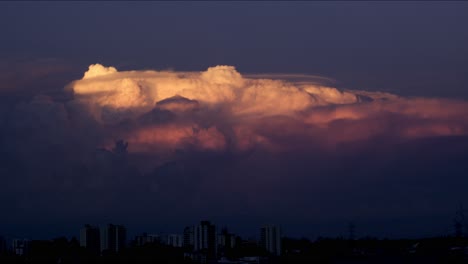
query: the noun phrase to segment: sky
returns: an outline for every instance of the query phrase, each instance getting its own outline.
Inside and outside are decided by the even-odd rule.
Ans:
[[[206,219],[244,235],[258,235],[258,228],[265,223],[280,224],[287,235],[309,237],[346,235],[349,222],[355,222],[357,236],[414,237],[452,234],[455,212],[459,203],[468,204],[466,192],[468,161],[468,4],[463,2],[245,2],[0,2],[0,9],[0,188],[0,235],[46,238],[62,235],[76,235],[83,224],[123,223],[134,233],[181,232],[184,226]]]

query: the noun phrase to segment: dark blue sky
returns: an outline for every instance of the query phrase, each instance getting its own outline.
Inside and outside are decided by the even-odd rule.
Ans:
[[[381,2],[377,1],[283,2],[122,2],[0,2],[0,182],[0,234],[47,238],[61,234],[76,235],[80,226],[87,222],[94,224],[110,221],[127,225],[132,232],[180,232],[183,226],[205,218],[228,225],[241,234],[255,234],[259,225],[272,220],[284,224],[286,232],[295,236],[339,235],[345,233],[348,221],[356,221],[358,235],[405,237],[449,234],[458,201],[468,203],[466,188],[468,120],[464,116],[468,94],[468,2]],[[312,136],[301,134],[311,127],[296,120],[259,120],[270,126],[252,125],[262,136],[295,150],[274,155],[254,149],[250,154],[229,149],[219,154],[188,148],[175,154],[175,159],[162,165],[158,157],[136,155],[123,162],[113,152],[96,150],[104,140],[128,131],[163,125],[167,122],[182,123],[177,115],[156,110],[118,124],[101,124],[88,115],[78,99],[63,89],[66,84],[82,77],[88,66],[95,63],[115,67],[119,70],[170,69],[181,71],[203,71],[214,65],[233,65],[241,73],[297,73],[326,76],[335,79],[338,88],[388,92],[406,96],[440,98],[434,101],[419,100],[390,104],[390,113],[368,114],[379,107],[350,108],[351,113],[363,114],[363,120],[337,120],[324,135],[318,127]],[[205,116],[193,118],[195,123],[213,125],[228,138],[231,120],[220,112],[208,109]],[[446,136],[401,141],[394,135],[403,127],[434,131]],[[357,136],[359,140],[336,147],[336,153],[322,154],[320,137],[328,138],[328,132],[338,138]],[[139,163],[157,163],[151,171],[140,172],[132,162]],[[461,99],[457,105],[441,98]],[[373,138],[359,138],[368,131]],[[327,115],[334,107],[321,109]],[[33,97],[43,93],[52,97]]]
[[[468,70],[468,4],[463,2],[324,2],[211,2],[97,2],[57,2],[23,3],[2,2],[0,12],[0,28],[2,35],[0,58],[51,58],[62,59],[81,67],[97,62],[125,69],[149,68],[154,69],[203,70],[210,66],[221,64],[234,65],[243,73],[260,72],[277,72],[319,74],[334,78],[345,88],[388,91],[409,95],[456,97],[467,98]]]

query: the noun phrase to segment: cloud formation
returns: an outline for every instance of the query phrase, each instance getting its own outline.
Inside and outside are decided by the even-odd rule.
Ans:
[[[353,94],[345,91],[341,92],[334,88],[321,86],[313,84],[302,84],[298,85],[280,80],[243,78],[232,66],[219,66],[211,67],[204,72],[176,73],[178,72],[134,71],[119,72],[114,68],[97,65],[91,65],[82,79],[71,84],[72,89],[77,97],[103,108],[109,108],[115,111],[147,111],[154,107],[155,103],[176,96],[198,101],[206,106],[225,105],[236,115],[245,113],[250,114],[270,115],[279,114],[291,114],[296,111],[301,111],[314,106],[333,104],[340,104],[353,103],[357,101],[357,97]]]
[[[118,72],[115,68],[92,64],[81,80],[70,83],[69,88],[75,93],[75,100],[84,106],[101,125],[115,125],[130,119],[132,124],[119,135],[130,142],[130,151],[143,151],[151,152],[152,146],[159,151],[193,147],[203,150],[224,151],[246,150],[260,146],[273,151],[280,151],[297,147],[334,147],[338,144],[366,140],[379,137],[401,140],[412,138],[439,136],[466,135],[468,131],[468,107],[465,101],[417,98],[403,98],[392,94],[375,92],[343,90],[313,82],[275,79],[267,79],[260,75],[248,78],[244,77],[232,66],[214,66],[202,72],[135,71]]]
[[[446,212],[446,206],[463,199],[465,193],[468,140],[468,105],[466,101],[435,98],[408,98],[386,93],[340,89],[333,87],[331,80],[295,75],[241,75],[233,66],[216,66],[200,72],[150,71],[122,71],[96,64],[91,65],[82,78],[67,85],[65,91],[73,96],[50,96],[39,93],[29,100],[0,105],[0,171],[2,183],[0,187],[0,209],[11,212],[10,226],[17,226],[18,220],[59,212],[81,221],[107,221],[107,216],[140,226],[140,222],[125,217],[146,213],[150,207],[156,212],[165,212],[166,220],[158,213],[148,216],[152,225],[157,222],[164,226],[181,225],[207,218],[224,219],[226,224],[246,217],[260,225],[263,221],[300,221],[348,221],[350,217],[367,217],[400,215],[419,217],[429,212]],[[118,148],[115,142],[120,139],[128,143],[128,147]],[[174,223],[174,219],[187,219],[185,223]]]

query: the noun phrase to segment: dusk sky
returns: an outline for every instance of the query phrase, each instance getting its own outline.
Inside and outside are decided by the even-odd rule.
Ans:
[[[468,2],[337,2],[130,2],[0,2],[0,235],[48,238],[60,235],[76,235],[83,224],[123,223],[131,234],[143,231],[181,233],[184,226],[206,219],[244,235],[256,235],[261,224],[272,223],[282,225],[285,235],[310,237],[347,235],[348,222],[355,222],[357,236],[414,237],[453,234],[453,217],[459,204],[468,204]],[[116,140],[127,142],[128,147],[116,147]]]

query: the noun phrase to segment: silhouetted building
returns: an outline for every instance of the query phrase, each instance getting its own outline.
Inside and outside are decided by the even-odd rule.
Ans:
[[[168,235],[167,236],[167,245],[169,245],[173,247],[182,247],[183,245],[183,236],[178,234],[170,234]]]
[[[355,240],[355,231],[356,227],[354,223],[352,222],[351,221],[348,225],[348,230],[349,236],[348,234],[348,239],[351,241]]]
[[[80,246],[85,248],[91,252],[95,254],[98,254],[100,250],[100,232],[98,227],[96,227],[86,224],[80,231]]]
[[[260,229],[260,246],[265,249],[270,253],[277,256],[281,255],[281,228],[274,225],[266,225]]]
[[[12,247],[13,253],[20,256],[25,255],[26,255],[29,253],[31,241],[27,239],[14,239],[12,242]]]
[[[126,228],[120,225],[115,225],[109,224],[100,228],[100,246],[101,252],[106,251],[114,252],[118,252],[124,248],[126,243]]]
[[[151,244],[156,242],[160,242],[160,237],[159,235],[155,235],[144,233],[140,235],[137,235],[135,238],[135,242],[136,246],[143,246],[146,244]]]
[[[116,252],[118,252],[126,247],[126,229],[124,226],[118,225],[116,227]]]
[[[204,260],[209,261],[216,258],[217,249],[216,234],[216,229],[215,225],[213,225],[208,221],[201,221],[200,224],[195,226],[194,231],[194,252],[198,253],[198,254],[202,255]],[[204,262],[206,261],[201,261]]]
[[[460,204],[458,210],[456,211],[456,215],[454,219],[455,236],[460,238],[461,237],[467,236],[468,232],[468,224],[465,215],[465,213],[468,211],[464,209],[462,204]]]
[[[236,239],[237,237],[233,234],[228,232],[227,228],[223,228],[220,234],[218,234],[217,239],[217,251],[218,257],[225,257],[231,255],[232,251],[236,245]]]
[[[0,237],[0,254],[5,254],[7,250],[6,241],[3,237]]]
[[[221,232],[218,236],[217,243],[218,243],[218,247],[226,248],[230,248],[231,249],[235,247],[236,242],[236,238],[235,234],[229,233],[227,229],[228,228],[223,228]]]
[[[189,226],[184,228],[183,239],[183,245],[184,249],[188,251],[192,251],[194,247],[194,226]]]

